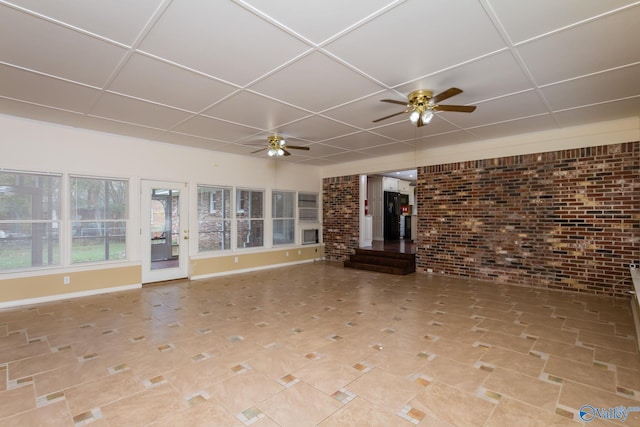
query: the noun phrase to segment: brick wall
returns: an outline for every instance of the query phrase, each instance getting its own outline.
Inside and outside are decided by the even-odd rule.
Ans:
[[[359,244],[359,175],[328,178],[323,179],[323,237],[325,258],[334,261],[345,261]]]
[[[418,222],[417,233],[417,271],[424,272],[430,269],[435,273],[476,278],[523,285],[609,295],[622,295],[632,288],[627,264],[640,258],[640,142],[628,143],[432,166],[418,168],[417,193]]]

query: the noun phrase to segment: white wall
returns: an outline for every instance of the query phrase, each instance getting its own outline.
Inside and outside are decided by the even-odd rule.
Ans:
[[[195,148],[155,142],[35,121],[0,114],[0,169],[35,172],[46,172],[120,178],[129,180],[130,203],[129,210],[130,215],[129,230],[140,229],[140,181],[144,179],[185,182],[189,185],[191,197],[194,201],[198,184],[265,189],[265,215],[270,218],[270,193],[271,189],[314,192],[322,194],[322,180],[319,167],[298,165],[270,158],[255,158]],[[128,237],[127,253],[130,261],[139,263],[141,246],[138,233],[131,233]],[[192,208],[190,214],[190,229],[197,230],[197,215]],[[196,253],[196,239],[191,239],[191,255]],[[266,222],[265,237],[271,225]]]
[[[40,171],[122,177],[135,177],[173,181],[183,181],[231,186],[264,188],[266,186],[274,188],[313,191],[321,191],[320,173],[317,167],[301,166],[269,158],[256,158],[156,142],[97,132],[0,115],[0,126],[2,130],[0,167],[19,170]]]

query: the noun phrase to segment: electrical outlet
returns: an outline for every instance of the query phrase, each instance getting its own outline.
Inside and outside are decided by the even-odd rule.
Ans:
[[[63,284],[67,285],[70,284],[70,276],[64,276],[63,279]]]
[[[238,257],[236,257],[238,256],[234,257],[234,262],[237,263],[238,263]]]

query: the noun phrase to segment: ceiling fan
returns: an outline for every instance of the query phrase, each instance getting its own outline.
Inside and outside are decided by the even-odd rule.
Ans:
[[[382,99],[381,102],[403,105],[407,108],[403,111],[395,113],[372,121],[377,122],[405,113],[411,113],[409,118],[412,123],[419,127],[429,123],[432,119],[436,111],[473,112],[477,106],[447,105],[442,105],[438,103],[463,92],[461,89],[452,87],[434,96],[432,91],[428,90],[418,90],[411,92],[408,96],[408,102],[399,101],[390,99]]]
[[[276,135],[272,135],[267,138],[267,147],[251,152],[251,154],[257,153],[264,150],[267,150],[267,154],[271,157],[276,156],[278,157],[283,156],[288,156],[292,154],[287,150],[291,149],[302,150],[309,150],[309,147],[305,146],[301,146],[287,145],[286,141],[280,136]]]

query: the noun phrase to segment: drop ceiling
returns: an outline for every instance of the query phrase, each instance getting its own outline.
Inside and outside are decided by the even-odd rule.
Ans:
[[[333,0],[315,1],[283,0],[259,1],[115,0],[96,2],[77,0],[0,0],[0,113],[134,137],[249,156],[266,156],[266,152],[250,154],[274,132],[282,135],[293,145],[310,146],[310,151],[295,151],[286,161],[321,166],[459,143],[640,115],[640,2],[616,0],[405,0]],[[404,114],[375,124],[373,120],[402,110],[402,106],[379,102],[385,98],[404,100],[413,89],[443,90],[457,86],[465,91],[445,103],[477,106],[475,113],[438,112],[431,124],[418,128],[411,125]]]

